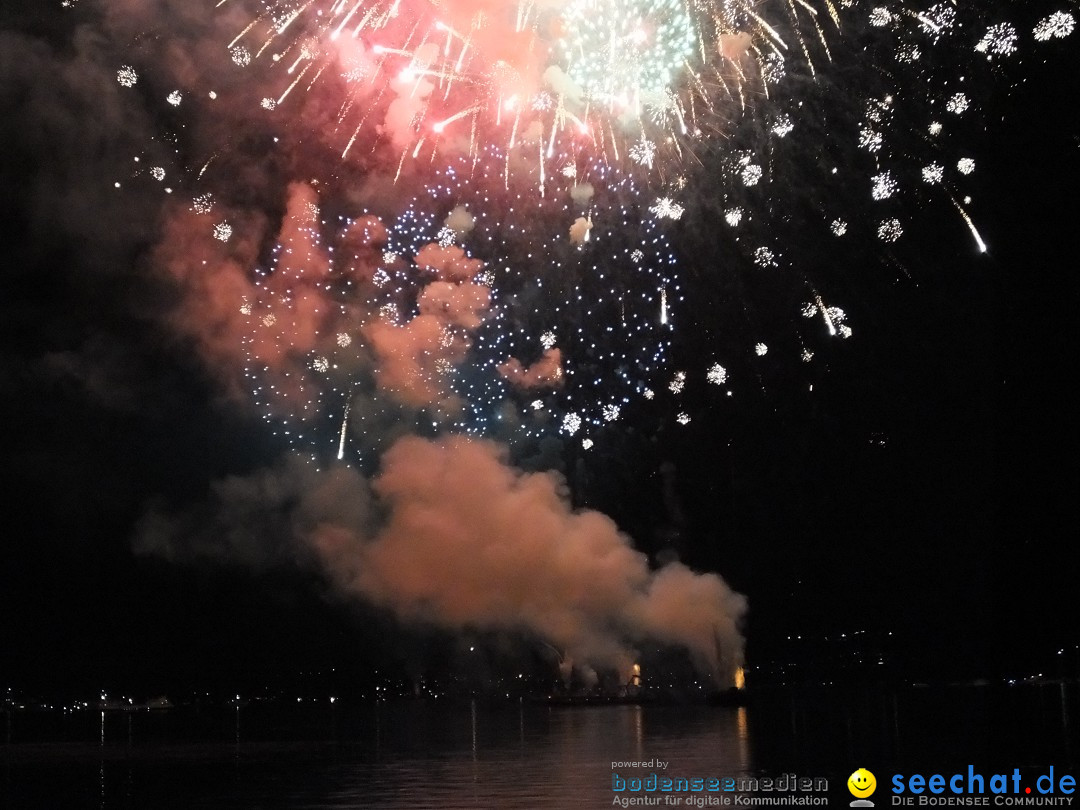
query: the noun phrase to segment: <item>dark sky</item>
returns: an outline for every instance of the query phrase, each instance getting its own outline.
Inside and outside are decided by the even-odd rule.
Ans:
[[[824,347],[811,367],[788,359],[752,381],[687,395],[692,424],[675,430],[664,407],[640,410],[605,451],[588,457],[569,446],[562,459],[577,503],[604,509],[658,560],[673,552],[694,568],[717,571],[750,599],[750,660],[778,655],[786,636],[868,629],[896,632],[906,666],[920,674],[946,663],[963,674],[1023,673],[1076,639],[1077,423],[1076,187],[1080,176],[1080,92],[1071,44],[1035,52],[1029,40],[1024,61],[1009,72],[979,121],[972,213],[991,251],[981,256],[949,203],[911,201],[913,227],[893,252],[871,243],[832,255],[808,248],[802,268],[848,311],[856,335]],[[74,18],[52,9],[35,18],[4,20],[2,95],[4,265],[0,279],[0,427],[3,447],[0,575],[0,681],[32,689],[183,684],[206,677],[226,681],[259,667],[293,669],[400,654],[399,633],[332,595],[323,578],[304,566],[263,569],[136,556],[131,549],[139,521],[155,503],[181,509],[205,498],[211,481],[270,465],[284,449],[168,326],[177,290],[149,268],[162,213],[139,194],[115,194],[103,180],[119,174],[154,123],[143,110],[64,59],[77,50],[109,68],[123,60],[124,40],[92,39],[93,13]],[[761,304],[773,288],[749,289],[711,270],[736,256],[736,247],[711,237],[707,205],[675,227],[689,293],[675,347],[676,359],[703,367],[719,342],[747,339],[738,312],[763,321],[791,316],[789,304]],[[788,253],[800,250],[795,227]]]

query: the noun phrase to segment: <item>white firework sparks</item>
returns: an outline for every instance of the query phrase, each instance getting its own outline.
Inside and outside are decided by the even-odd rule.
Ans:
[[[1073,15],[1064,11],[1058,11],[1040,21],[1033,29],[1034,38],[1038,41],[1044,42],[1054,38],[1063,38],[1072,34],[1075,28],[1075,19]]]
[[[882,241],[890,243],[898,240],[903,233],[903,229],[899,220],[895,218],[891,218],[881,222],[877,230],[877,235]]]
[[[716,385],[721,385],[725,383],[729,377],[726,369],[718,363],[714,363],[707,371],[706,378],[709,383]]]
[[[952,30],[956,22],[956,11],[952,4],[946,3],[939,3],[919,15],[922,30],[936,39]]]
[[[966,157],[959,160],[958,159],[957,168],[959,172],[965,175],[971,174],[975,169],[975,161],[971,158]]]
[[[541,112],[551,110],[555,102],[550,94],[546,91],[539,91],[533,98],[531,107],[535,111]]]
[[[878,132],[868,127],[864,127],[860,130],[858,146],[874,154],[879,151],[883,143],[883,136]]]
[[[867,102],[866,111],[866,118],[873,123],[878,124],[887,124],[891,117],[894,109],[894,100],[891,95],[887,95],[880,99],[872,99]]]
[[[739,225],[742,219],[744,213],[742,207],[734,207],[727,210],[724,215],[726,221],[731,227],[735,227]]]
[[[681,112],[677,97],[670,90],[666,90],[659,102],[648,104],[648,110],[651,120],[658,126],[665,129],[669,127],[676,118]]]
[[[633,161],[650,169],[653,168],[654,161],[656,154],[656,147],[655,143],[649,140],[643,138],[632,146],[629,151],[629,156]]]
[[[451,227],[444,227],[440,229],[437,235],[437,242],[442,247],[448,247],[454,244],[456,237],[456,233]]]
[[[192,209],[198,214],[204,215],[211,212],[214,204],[213,197],[209,192],[193,198]]]
[[[777,266],[777,264],[774,253],[770,248],[763,246],[758,248],[754,252],[754,260],[757,265],[764,268]]]
[[[762,167],[756,164],[748,164],[741,170],[741,178],[744,185],[751,187],[756,185],[761,179],[763,175]]]
[[[619,405],[609,404],[603,407],[602,414],[603,419],[608,422],[615,421],[619,418],[620,413],[620,409]]]
[[[121,86],[131,88],[138,82],[138,74],[132,66],[128,65],[124,65],[118,70],[116,75],[117,81]]]
[[[371,72],[367,65],[355,62],[350,62],[340,74],[343,79],[348,82],[357,83],[362,82],[370,77]]]
[[[314,359],[312,363],[312,367],[316,372],[325,373],[329,368],[329,361],[324,356],[319,356]]]
[[[261,102],[260,105],[263,109],[268,110],[273,110],[276,108],[277,104],[276,100],[272,98],[268,97],[264,97]]]
[[[970,103],[968,98],[965,93],[960,92],[953,95],[946,103],[946,108],[948,112],[959,115],[964,113],[969,107]]]
[[[241,67],[245,67],[249,65],[251,61],[251,53],[246,47],[240,46],[235,46],[230,52],[231,58],[234,63]]]
[[[540,335],[540,344],[546,349],[550,349],[554,347],[556,343],[556,337],[553,331],[546,331]]]
[[[159,182],[164,180],[166,175],[164,168],[159,166],[154,166],[156,167],[151,168],[150,173],[153,178]]]
[[[643,392],[643,396],[648,400],[653,400],[655,396],[655,392],[651,389],[647,388]]]
[[[564,416],[561,429],[565,433],[572,436],[580,429],[582,421],[580,416],[575,413],[569,413]]]
[[[344,332],[339,332],[336,337],[336,342],[339,347],[344,348],[348,347],[352,343],[352,339],[350,335]]]
[[[785,137],[792,132],[794,128],[794,124],[790,116],[786,114],[781,114],[775,121],[772,127],[773,133],[782,138]]]
[[[898,187],[896,182],[892,177],[890,171],[886,171],[872,177],[872,189],[871,194],[873,199],[877,201],[883,200],[893,196],[896,192]]]
[[[1015,53],[1018,36],[1015,27],[1008,23],[1000,23],[989,27],[983,37],[975,46],[975,50],[986,55],[988,59],[1000,56],[1008,56]]]
[[[584,450],[588,450],[592,448],[594,444],[592,440],[588,438],[582,440],[581,445]]]
[[[932,163],[922,169],[922,177],[925,182],[932,185],[941,183],[944,176],[944,167],[936,163]]]
[[[659,218],[668,218],[674,220],[678,220],[684,212],[684,208],[667,197],[663,197],[658,199],[654,205],[650,207],[650,211]]]
[[[764,343],[760,342],[755,345],[754,349],[755,353],[758,357],[762,357],[766,355],[768,351],[768,346]]]
[[[677,394],[682,392],[685,386],[686,378],[686,373],[682,371],[678,371],[668,386],[671,392]]]
[[[214,226],[213,233],[214,238],[224,242],[228,241],[231,237],[233,232],[232,226],[226,221],[222,221]]]
[[[922,55],[921,49],[917,46],[910,44],[904,44],[897,49],[897,59],[902,62],[913,63],[919,60]]]
[[[895,18],[893,14],[888,9],[881,7],[876,7],[870,12],[869,21],[872,26],[879,27],[885,27],[891,24]]]
[[[174,90],[170,92],[166,98],[167,103],[168,103],[172,106],[177,106],[181,103],[182,99],[182,93],[178,90]]]
[[[763,80],[768,84],[777,84],[783,79],[786,74],[786,68],[783,56],[779,53],[774,51],[767,56],[761,66],[761,72]]]
[[[836,219],[831,222],[830,227],[831,232],[836,236],[842,236],[846,234],[848,229],[848,225],[847,222],[841,219]]]
[[[930,124],[928,128],[929,134],[933,136],[937,136],[942,132],[943,128],[942,123],[935,121]]]
[[[690,423],[691,417],[685,412],[680,412],[676,417],[676,421],[681,425],[686,425]]]

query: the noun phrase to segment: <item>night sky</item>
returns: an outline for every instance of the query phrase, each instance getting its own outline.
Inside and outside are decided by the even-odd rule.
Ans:
[[[591,456],[567,441],[556,456],[577,504],[608,513],[656,563],[677,557],[696,571],[716,571],[750,602],[746,632],[750,665],[786,656],[788,635],[816,638],[859,630],[893,634],[895,672],[917,680],[1028,675],[1056,665],[1057,651],[1077,640],[1078,437],[1076,191],[1080,173],[1080,87],[1071,40],[1038,50],[1027,40],[1023,60],[1009,65],[969,135],[978,170],[964,190],[973,197],[972,216],[991,249],[981,256],[949,201],[906,201],[912,225],[893,251],[867,240],[832,250],[818,239],[800,255],[801,269],[846,310],[856,334],[818,349],[814,364],[800,364],[794,350],[771,366],[732,365],[731,398],[700,387],[686,395],[691,425],[675,426],[664,404],[636,409]],[[135,552],[136,538],[148,514],[190,509],[206,501],[212,481],[271,467],[286,449],[174,326],[183,290],[152,267],[166,209],[159,195],[111,187],[159,123],[111,79],[128,46],[85,2],[81,8],[4,13],[0,86],[5,257],[0,285],[0,424],[3,445],[0,562],[0,684],[38,692],[114,688],[150,691],[239,684],[313,668],[407,662],[432,639],[378,609],[341,595],[305,561],[251,566],[227,559],[169,559]],[[734,246],[708,226],[717,209],[704,199],[669,230],[678,251],[685,295],[672,362],[703,370],[721,345],[748,340],[745,321],[798,323],[800,295],[774,283],[755,288],[753,271],[724,272],[738,263]],[[245,185],[251,207],[282,215],[274,182],[307,169],[268,154],[266,177]],[[791,210],[816,206],[814,190],[800,186]],[[788,254],[800,253],[797,222],[785,236]]]

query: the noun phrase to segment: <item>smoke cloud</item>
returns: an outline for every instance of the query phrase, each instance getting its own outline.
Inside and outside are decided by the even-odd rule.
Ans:
[[[136,547],[174,559],[188,553],[211,558],[234,558],[259,567],[282,562],[318,563],[341,592],[390,610],[402,620],[456,630],[526,632],[558,648],[567,667],[626,672],[635,659],[635,643],[650,641],[686,648],[700,665],[724,684],[743,657],[739,626],[747,604],[715,574],[698,574],[675,561],[655,571],[609,518],[597,511],[571,509],[562,477],[550,472],[524,472],[509,463],[506,449],[492,442],[453,437],[433,441],[410,436],[399,440],[383,455],[381,471],[370,483],[344,466],[320,474],[296,458],[247,478],[231,477],[214,486],[212,503],[179,518],[156,510],[143,521]]]
[[[475,219],[464,206],[459,205],[454,208],[446,218],[444,224],[460,236],[466,234],[471,231],[475,223]]]
[[[511,358],[498,366],[498,372],[513,385],[523,389],[527,389],[559,386],[563,384],[562,359],[561,350],[557,347],[546,350],[538,361],[527,368],[516,358]]]
[[[587,241],[592,227],[592,223],[591,218],[583,217],[578,217],[569,229],[569,236],[572,243],[576,245],[580,245]]]
[[[585,205],[594,196],[595,190],[591,183],[580,183],[573,186],[570,191],[570,195],[573,200],[580,205]]]

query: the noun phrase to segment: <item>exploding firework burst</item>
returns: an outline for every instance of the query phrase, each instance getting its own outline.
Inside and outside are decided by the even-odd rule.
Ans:
[[[1032,31],[1036,40],[1044,42],[1054,38],[1063,38],[1071,35],[1075,27],[1075,19],[1072,13],[1061,11],[1050,15],[1039,22]]]
[[[304,414],[328,412],[358,386],[379,387],[357,370],[372,322],[404,330],[418,316],[426,272],[416,258],[425,245],[459,249],[481,264],[468,282],[491,293],[478,325],[441,331],[435,352],[417,372],[461,407],[444,402],[427,415],[439,430],[497,431],[508,402],[527,435],[556,431],[566,413],[578,414],[583,432],[603,427],[605,408],[624,408],[632,396],[667,386],[662,368],[680,293],[671,249],[661,232],[723,225],[724,251],[740,254],[750,269],[783,267],[783,272],[755,274],[783,283],[817,286],[816,269],[788,244],[806,244],[806,233],[851,237],[831,244],[839,250],[872,242],[881,256],[906,248],[920,220],[907,209],[933,198],[953,208],[985,251],[971,216],[965,178],[975,167],[964,138],[983,113],[985,82],[1025,45],[1014,26],[946,2],[918,8],[899,3],[672,3],[667,0],[580,0],[566,4],[560,16],[523,3],[504,16],[415,0],[266,4],[223,45],[222,60],[252,87],[251,108],[264,107],[282,139],[309,142],[305,110],[334,110],[314,141],[332,149],[345,174],[378,159],[400,185],[427,183],[430,190],[399,217],[386,216],[387,241],[361,278],[333,289],[349,313],[336,329],[324,324],[317,346],[305,347],[303,369],[321,374],[318,392],[296,397]],[[271,290],[281,255],[266,262],[263,299],[248,301],[253,327],[288,331],[303,326],[290,312],[300,301]],[[191,188],[194,211],[207,215],[222,200],[206,230],[225,242],[243,221],[231,215],[224,181]],[[513,357],[525,375],[556,350],[564,376],[540,395],[518,389],[498,368]],[[857,73],[841,88],[816,78],[852,56],[885,68]],[[1069,36],[1075,24],[1072,14],[1059,11],[1030,29],[1036,41]],[[743,343],[773,346],[768,360],[816,355],[765,330]],[[478,222],[464,230],[446,223],[452,204],[466,206]],[[294,379],[259,394],[268,413],[277,394],[304,386]],[[801,218],[793,187],[813,196],[814,221]],[[318,226],[340,263],[339,222]],[[175,183],[180,171],[163,162],[143,175]],[[196,95],[185,85],[165,99],[172,107]],[[140,75],[126,64],[116,78],[130,88]],[[613,192],[622,173],[635,175],[638,185]],[[708,223],[700,216],[701,199],[718,202]],[[319,177],[329,187],[344,184],[321,164]],[[643,335],[627,350],[609,335]],[[546,421],[521,416],[539,400]],[[632,199],[633,217],[614,212]],[[213,164],[213,156],[199,164],[198,178]],[[496,224],[493,211],[514,212]]]
[[[565,13],[563,24],[568,33],[561,43],[569,77],[583,90],[586,96],[621,111],[639,111],[643,104],[663,100],[698,49],[698,32],[686,5],[678,0],[574,0]]]
[[[719,5],[668,0],[571,0],[557,17],[535,4],[522,2],[510,13],[488,13],[464,4],[429,4],[423,0],[358,0],[354,3],[316,0],[302,4],[266,2],[225,47],[237,68],[263,67],[281,83],[278,96],[261,96],[254,102],[270,111],[301,104],[307,94],[329,97],[339,108],[331,131],[319,134],[338,143],[344,157],[378,141],[400,151],[399,171],[405,160],[473,154],[492,144],[508,154],[528,148],[539,162],[562,153],[584,152],[612,163],[628,157],[646,168],[683,161],[704,133],[726,130],[734,119],[753,111],[747,100],[766,94],[792,72],[787,53],[796,43],[804,59],[794,67],[814,71],[813,59],[828,59],[828,44],[820,21],[825,11],[840,23],[832,2],[760,5],[749,0],[732,0]],[[779,115],[772,127],[778,138],[791,133],[794,121]]]
[[[298,447],[308,448],[332,434],[319,427],[349,409],[361,452],[371,426],[418,419],[438,430],[514,437],[596,430],[618,420],[623,410],[662,369],[671,339],[671,313],[664,308],[679,301],[674,255],[653,218],[643,211],[632,180],[600,164],[584,164],[577,182],[566,180],[540,206],[531,199],[527,183],[498,190],[503,158],[493,151],[485,162],[452,166],[388,228],[371,217],[341,220],[334,226],[317,220],[309,204],[294,206],[284,237],[259,277],[260,297],[250,304],[249,373],[255,396],[272,422]],[[592,222],[587,240],[570,227],[586,210]],[[468,221],[452,243],[439,240],[450,222]],[[299,358],[282,374],[275,360],[283,355]],[[316,301],[338,302],[315,313]],[[591,190],[587,198],[579,194],[586,179]]]

